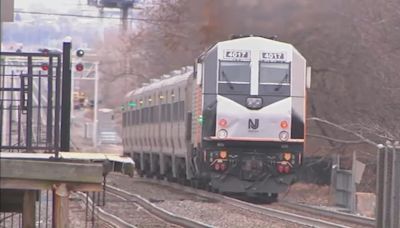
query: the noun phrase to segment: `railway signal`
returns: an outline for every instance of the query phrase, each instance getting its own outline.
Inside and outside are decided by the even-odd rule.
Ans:
[[[85,53],[84,50],[80,49],[79,48],[76,52],[76,55],[79,57],[83,57]]]
[[[75,67],[76,71],[80,72],[83,71],[84,67],[82,63],[79,63],[75,65]]]
[[[47,63],[43,63],[41,66],[41,68],[43,71],[47,71],[49,68],[49,67]]]
[[[84,50],[80,49],[79,48],[76,52],[76,56],[78,57],[78,62],[75,66],[75,70],[79,72],[83,71],[84,70],[84,66],[81,62],[81,59],[85,54]]]

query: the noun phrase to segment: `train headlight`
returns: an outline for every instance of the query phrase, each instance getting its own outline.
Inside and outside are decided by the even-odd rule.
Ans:
[[[289,133],[286,131],[281,131],[279,134],[279,139],[282,141],[287,141],[289,138]]]
[[[283,155],[284,160],[289,161],[291,159],[292,155],[291,153],[287,152],[286,151]]]
[[[222,129],[217,132],[217,137],[220,138],[226,138],[228,136],[228,132],[226,130]]]
[[[227,158],[227,153],[228,155],[227,151],[223,151],[225,150],[221,151],[220,150],[219,156],[220,154],[220,158],[225,159]]]
[[[246,106],[251,109],[257,109],[262,107],[262,104],[263,102],[261,97],[248,97],[246,100]]]

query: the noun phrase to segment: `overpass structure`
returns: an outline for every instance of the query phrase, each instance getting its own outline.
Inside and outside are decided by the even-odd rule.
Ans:
[[[130,158],[113,155],[94,153],[78,153],[69,151],[69,119],[71,95],[70,44],[64,43],[64,54],[36,53],[14,53],[0,52],[0,59],[0,192],[1,196],[0,205],[0,224],[15,223],[17,219],[12,219],[15,215],[19,216],[23,227],[35,227],[44,223],[50,224],[54,227],[68,227],[69,221],[69,196],[72,191],[95,192],[103,192],[106,184],[106,177],[109,172],[120,172],[129,175],[133,175],[133,162]]]

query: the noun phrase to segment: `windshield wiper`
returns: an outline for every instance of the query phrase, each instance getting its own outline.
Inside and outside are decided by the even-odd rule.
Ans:
[[[283,85],[283,84],[287,79],[289,75],[287,74],[286,73],[284,77],[274,89],[276,91],[280,90],[280,89]]]
[[[228,83],[229,88],[232,90],[234,90],[234,86],[233,85],[229,79],[226,75],[224,71],[222,71],[222,75],[224,78]]]

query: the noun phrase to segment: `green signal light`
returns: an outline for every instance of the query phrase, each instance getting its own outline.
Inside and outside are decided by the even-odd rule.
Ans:
[[[203,116],[201,115],[199,115],[197,119],[198,123],[202,124],[203,122]]]
[[[128,103],[128,106],[131,107],[136,107],[137,106],[136,102],[131,101],[131,102]]]

